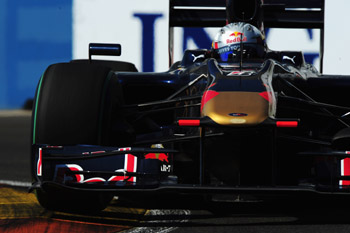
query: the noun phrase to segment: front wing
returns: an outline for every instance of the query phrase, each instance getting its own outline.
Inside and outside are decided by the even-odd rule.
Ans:
[[[124,148],[93,146],[84,145],[72,146],[33,145],[33,154],[35,158],[32,171],[34,180],[31,189],[57,189],[71,191],[108,192],[116,194],[139,193],[156,193],[163,192],[209,194],[224,193],[265,195],[306,194],[350,194],[350,184],[349,186],[350,175],[343,172],[338,176],[332,178],[331,185],[310,185],[306,184],[295,186],[279,186],[275,185],[267,186],[233,186],[198,184],[179,184],[176,175],[174,175],[173,158],[177,155],[177,151],[169,149],[157,148]],[[346,151],[329,151],[327,152],[308,152],[300,153],[299,156],[321,156],[337,158],[341,160],[341,166],[350,166],[350,152]]]

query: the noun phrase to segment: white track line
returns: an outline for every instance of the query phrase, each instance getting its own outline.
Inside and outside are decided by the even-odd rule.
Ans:
[[[0,180],[0,184],[2,184],[18,187],[24,187],[29,188],[32,184],[33,183],[27,182],[16,181],[10,180]]]
[[[123,233],[141,233],[145,232],[150,233],[167,233],[175,230],[179,227],[137,227],[126,231],[123,231]],[[191,214],[190,210],[172,210],[163,209],[165,210],[157,209],[151,209],[144,215],[147,216],[157,216],[178,215],[189,215]],[[188,222],[188,219],[183,219],[177,220],[179,219],[173,220],[169,219],[166,219],[162,220],[157,220],[143,221],[147,224],[148,223],[176,223],[181,223]]]
[[[0,110],[0,117],[30,117],[32,115],[32,111],[30,110]]]

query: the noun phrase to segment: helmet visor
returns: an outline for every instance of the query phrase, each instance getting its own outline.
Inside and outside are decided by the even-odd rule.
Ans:
[[[214,50],[217,54],[217,58],[219,62],[239,62],[242,54],[242,57],[243,61],[248,61],[259,60],[263,59],[265,55],[265,51],[264,46],[256,44],[250,43],[244,43],[243,46],[243,51],[241,52],[240,44],[234,44],[230,45]]]

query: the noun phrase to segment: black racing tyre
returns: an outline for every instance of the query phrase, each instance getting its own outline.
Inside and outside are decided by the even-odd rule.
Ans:
[[[122,95],[120,86],[117,77],[111,68],[104,66],[94,64],[82,63],[61,63],[49,66],[41,78],[38,86],[34,104],[32,124],[32,144],[39,144],[62,145],[78,145],[76,144],[116,146],[128,144],[132,138],[129,131],[120,108],[122,101]],[[36,195],[39,202],[44,208],[55,210],[101,210],[107,206],[113,196],[106,194],[85,193],[81,194],[59,192],[43,189],[37,189]],[[33,178],[36,179],[34,170],[35,166],[34,158],[32,158],[32,170]]]
[[[134,64],[127,62],[121,61],[103,60],[95,60],[95,59],[90,61],[87,59],[75,59],[77,60],[72,60],[71,63],[90,63],[96,65],[102,65],[107,67],[114,71],[123,72],[138,72],[138,71]]]
[[[80,144],[97,145],[111,145],[126,144],[131,140],[131,136],[122,114],[119,108],[122,103],[122,95],[120,86],[117,77],[110,68],[103,66],[85,63],[62,63],[49,66],[42,77],[39,84],[34,105],[33,124],[33,144],[70,145]]]

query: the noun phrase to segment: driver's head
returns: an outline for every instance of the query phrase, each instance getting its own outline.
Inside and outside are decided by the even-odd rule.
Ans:
[[[243,60],[261,60],[265,55],[266,48],[265,39],[263,35],[257,28],[250,24],[246,23],[238,22],[240,23],[232,23],[225,26],[216,34],[215,38],[212,43],[212,48],[215,54],[219,61],[224,62],[239,62],[241,54],[243,55]],[[242,53],[240,47],[242,43],[243,49]]]

